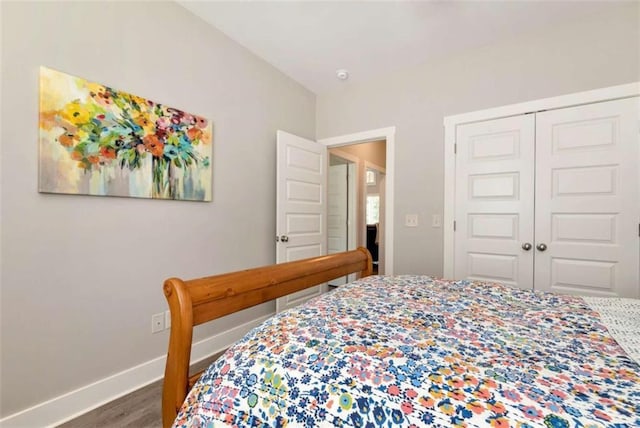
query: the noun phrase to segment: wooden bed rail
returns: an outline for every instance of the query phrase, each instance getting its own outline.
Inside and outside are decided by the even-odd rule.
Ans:
[[[195,326],[224,316],[349,274],[358,272],[361,278],[372,274],[372,259],[367,249],[361,247],[356,250],[213,276],[190,280],[171,278],[166,280],[163,287],[164,293],[169,305],[171,317],[171,330],[163,385],[162,408],[163,426],[170,428],[188,392],[200,375],[189,377],[189,367],[193,328]]]

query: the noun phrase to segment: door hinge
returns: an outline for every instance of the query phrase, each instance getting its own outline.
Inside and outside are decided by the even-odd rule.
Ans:
[[[453,224],[453,230],[456,231],[456,221],[454,221]]]
[[[457,143],[454,143],[454,155],[457,154]]]

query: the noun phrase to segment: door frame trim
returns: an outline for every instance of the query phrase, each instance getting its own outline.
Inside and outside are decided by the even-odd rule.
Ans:
[[[395,126],[387,127],[322,139],[318,139],[318,142],[324,145],[328,148],[335,148],[343,146],[380,140],[386,140],[386,176],[385,195],[386,199],[385,206],[385,219],[387,226],[385,229],[385,275],[394,275],[394,260],[393,256],[394,240],[394,193],[395,145]]]
[[[455,269],[454,265],[455,255],[453,226],[455,218],[455,149],[456,129],[458,125],[531,113],[555,109],[564,108],[631,97],[640,96],[640,82],[625,84],[536,100],[454,115],[444,117],[443,123],[445,128],[444,149],[444,206],[443,225],[444,229],[443,256],[444,263],[443,270],[443,277],[454,279]]]

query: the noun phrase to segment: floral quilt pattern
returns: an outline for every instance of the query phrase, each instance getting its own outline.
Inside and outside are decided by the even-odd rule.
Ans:
[[[640,365],[628,356],[608,332],[599,317],[582,298],[516,289],[493,283],[441,280],[423,276],[370,277],[350,284],[274,317],[249,333],[212,365],[192,389],[175,422],[176,427],[248,426],[427,427],[640,427]]]

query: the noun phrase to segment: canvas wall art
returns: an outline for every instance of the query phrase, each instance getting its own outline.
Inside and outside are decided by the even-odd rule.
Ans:
[[[39,185],[40,192],[204,201],[210,201],[212,190],[212,126],[205,118],[96,83],[41,66],[40,75],[40,152]]]

